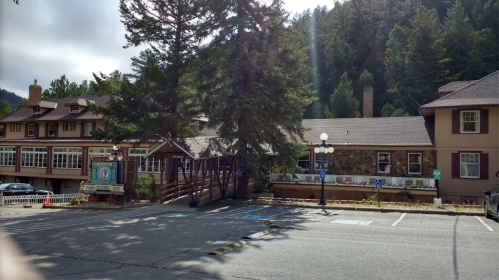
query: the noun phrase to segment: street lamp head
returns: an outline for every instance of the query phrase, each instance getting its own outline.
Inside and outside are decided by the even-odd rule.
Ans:
[[[320,138],[321,141],[327,141],[328,139],[328,135],[325,133],[321,133]]]
[[[320,151],[319,147],[315,147],[314,150],[315,153],[319,153]]]
[[[328,151],[329,153],[333,153],[334,152],[334,148],[332,147],[328,147]]]
[[[325,147],[321,146],[320,149],[319,147],[320,153],[324,153],[325,151]]]

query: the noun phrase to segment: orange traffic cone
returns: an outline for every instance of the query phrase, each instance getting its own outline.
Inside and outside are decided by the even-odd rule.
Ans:
[[[47,195],[46,200],[44,206],[50,206],[50,202],[49,195],[47,192]]]

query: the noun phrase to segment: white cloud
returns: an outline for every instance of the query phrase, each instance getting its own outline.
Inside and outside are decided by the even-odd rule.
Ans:
[[[79,83],[84,80],[92,80],[92,72],[97,72],[109,73],[117,69],[124,73],[130,72],[130,58],[137,55],[146,47],[123,49],[126,42],[124,37],[125,32],[118,9],[119,0],[30,0],[20,1],[20,5],[16,5],[10,0],[1,0],[0,5],[0,88],[6,89],[24,97],[28,97],[28,88],[35,78],[44,89],[49,87],[51,81],[58,78],[64,74],[70,81]],[[318,6],[333,6],[334,0],[285,0],[285,8],[290,11],[292,15],[307,9],[313,9]]]

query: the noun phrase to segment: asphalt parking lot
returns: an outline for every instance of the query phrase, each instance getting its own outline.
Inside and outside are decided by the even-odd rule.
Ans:
[[[188,208],[173,211],[163,206],[153,206],[120,211],[71,210],[18,212],[0,216],[0,229],[16,242],[25,254],[24,258],[49,279],[292,279],[486,279],[499,279],[496,261],[499,223],[481,216],[461,216],[343,210],[329,210],[263,205],[242,205],[230,206],[219,203],[195,211]],[[243,239],[257,232],[267,232],[256,239]],[[221,255],[212,255],[208,253],[232,246]],[[268,227],[267,219],[279,227]]]

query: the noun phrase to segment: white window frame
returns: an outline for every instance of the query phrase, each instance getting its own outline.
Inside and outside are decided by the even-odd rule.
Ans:
[[[82,147],[54,147],[53,152],[52,167],[58,169],[81,169],[82,165]]]
[[[3,146],[1,147],[0,148],[0,166],[15,166],[16,158],[16,147],[12,146]]]
[[[303,169],[308,170],[310,169],[310,152],[308,155],[298,158],[297,162],[297,166],[298,166]],[[300,162],[308,162],[308,167],[304,167],[300,165]]]
[[[6,137],[6,131],[5,126],[6,128],[5,124],[0,124],[0,138],[2,138]]]
[[[478,110],[469,110],[467,111],[460,111],[460,133],[472,133],[470,134],[476,133],[480,133],[480,111]],[[471,131],[466,131],[465,128],[465,123],[475,123],[475,130]],[[474,118],[476,119],[472,121],[468,120],[465,119],[465,117],[466,113],[473,113],[475,114]]]
[[[473,178],[477,179],[480,178],[480,153],[460,153],[460,164],[459,162],[460,170],[460,178]],[[472,172],[471,168],[476,165],[476,175],[469,175],[467,174]],[[472,156],[476,159],[471,159],[470,155],[474,155]]]
[[[27,130],[27,136],[30,137],[34,137],[36,133],[35,132],[36,127],[35,124],[31,123],[29,124],[28,124],[27,128],[28,132]],[[31,131],[31,135],[30,133]]]
[[[144,156],[149,152],[149,148],[136,148],[134,149],[129,149],[129,156],[133,156],[140,157],[139,162],[139,168],[138,172],[141,173],[160,173],[161,167],[160,160],[153,157],[145,158]]]
[[[189,163],[191,163],[189,158],[183,158],[182,160],[181,158],[181,163],[184,168],[185,172],[186,173],[190,173],[190,168],[191,164]],[[182,173],[182,171],[181,167],[178,167],[178,173]]]
[[[377,155],[377,173],[383,173],[388,174],[390,173],[391,165],[391,153],[389,152],[378,152]],[[386,155],[388,155],[388,160],[384,159],[382,160],[384,161],[380,161],[380,156],[381,154]],[[380,170],[380,164],[386,164],[386,166],[385,170]]]
[[[421,175],[422,173],[422,153],[413,153],[413,152],[407,154],[407,173],[410,174],[417,175]],[[410,162],[411,158],[411,155],[419,155],[419,162],[415,163],[414,162],[412,163]],[[413,172],[409,171],[411,170],[410,166],[413,165],[419,165],[419,172]]]
[[[22,124],[18,123],[16,125],[16,132],[21,132],[21,125]]]
[[[92,136],[91,133],[93,130],[93,123],[91,122],[85,122],[83,123],[84,129],[84,135],[82,136],[86,137],[90,137]]]
[[[329,153],[325,154],[321,153],[314,153],[314,170],[321,170],[322,159],[324,158],[324,169],[328,170],[328,165]]]
[[[76,122],[71,122],[70,125],[70,131],[76,131]]]
[[[41,114],[42,111],[40,107],[34,107],[32,112],[34,113],[32,114]]]
[[[15,125],[16,124],[12,123],[10,125],[10,132],[15,132]]]
[[[69,123],[68,122],[64,122],[63,125],[63,131],[69,131]]]
[[[80,110],[79,106],[77,105],[73,105],[70,107],[70,111],[73,112],[79,112]]]
[[[89,147],[88,152],[88,170],[91,170],[91,159],[90,161],[91,156],[96,156],[100,157],[103,156],[108,157],[111,155],[112,147]]]
[[[56,123],[48,123],[47,126],[48,126],[47,129],[47,137],[55,137],[56,133],[56,127],[57,129]],[[52,134],[51,132],[52,129]]]
[[[21,167],[40,168],[46,168],[47,164],[47,148],[45,147],[21,147]]]

